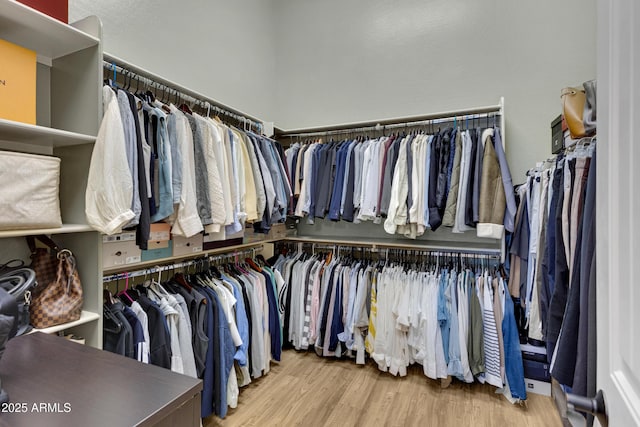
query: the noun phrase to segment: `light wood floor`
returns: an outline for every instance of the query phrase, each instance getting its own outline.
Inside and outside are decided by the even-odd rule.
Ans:
[[[213,416],[204,420],[204,426],[395,426],[507,426],[528,427],[539,426],[550,427],[563,425],[551,398],[528,393],[527,408],[510,404],[503,396],[494,394],[494,387],[477,384],[467,385],[455,381],[447,388],[441,388],[440,383],[426,378],[418,366],[411,367],[407,377],[399,378],[381,372],[371,363],[364,366],[357,366],[351,361],[323,359],[314,354],[285,350],[280,364],[272,364],[271,372],[267,376],[254,381],[240,392],[238,408],[229,410],[227,417],[223,420]]]

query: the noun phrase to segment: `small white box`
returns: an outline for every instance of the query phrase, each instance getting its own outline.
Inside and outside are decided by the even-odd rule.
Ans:
[[[187,238],[180,236],[173,236],[173,256],[181,256],[190,255],[195,253],[202,252],[203,248],[203,234],[197,234],[189,238]]]
[[[219,232],[215,232],[205,233],[203,237],[203,242],[207,242],[222,241],[226,239],[226,235],[225,228],[221,227]]]
[[[525,377],[525,381],[526,389],[527,393],[532,393],[551,397],[551,383],[544,382],[531,379]]]
[[[103,268],[108,268],[138,263],[141,262],[141,250],[136,244],[136,233],[123,233],[109,236],[103,236]]]
[[[149,242],[156,241],[166,241],[170,240],[170,231],[171,227],[169,224],[160,222],[161,223],[154,223],[150,225]]]

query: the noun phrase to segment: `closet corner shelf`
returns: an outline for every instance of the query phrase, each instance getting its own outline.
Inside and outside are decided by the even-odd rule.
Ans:
[[[99,39],[18,2],[11,0],[0,0],[0,38],[33,50],[40,56],[55,59],[69,54],[99,44]]]
[[[10,230],[0,231],[0,238],[19,237],[44,234],[46,235],[78,233],[95,231],[89,225],[81,224],[64,224],[61,228],[38,229],[32,229]]]
[[[2,119],[0,119],[0,140],[4,141],[21,143],[27,145],[34,145],[50,147],[59,147],[95,143],[97,137],[88,135],[57,129]]]
[[[98,320],[100,318],[100,314],[83,310],[80,319],[67,323],[46,328],[40,329],[34,329],[29,333],[39,332],[47,334],[52,334],[67,329],[88,323]]]

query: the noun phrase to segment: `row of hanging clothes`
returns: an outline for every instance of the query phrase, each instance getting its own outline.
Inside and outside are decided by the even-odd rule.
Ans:
[[[595,249],[596,137],[583,139],[569,149],[528,171],[526,182],[516,188],[519,203],[514,234],[510,238],[510,293],[519,300],[525,314],[521,327],[521,341],[546,346],[547,359],[551,366],[551,374],[562,384],[571,387],[574,393],[584,396],[595,395],[596,356],[595,351],[596,329]]]
[[[284,341],[298,350],[313,349],[319,356],[355,359],[355,364],[364,364],[367,356],[372,359],[380,370],[394,375],[405,376],[410,365],[421,364],[426,377],[442,380],[447,386],[454,378],[466,383],[479,382],[494,385],[512,402],[526,400],[524,375],[513,303],[507,292],[507,284],[498,265],[499,256],[390,250],[383,259],[366,249],[352,249],[347,251],[317,252],[311,248],[284,248],[274,260],[274,269],[280,271],[284,281],[280,294]]]
[[[282,341],[277,290],[282,281],[279,271],[267,267],[263,257],[239,259],[237,253],[195,262],[186,273],[174,272],[163,281],[160,274],[135,286],[129,286],[128,273],[105,279],[113,287],[119,288],[119,280],[125,280],[124,289],[112,292],[105,288],[103,349],[203,380],[201,416],[206,417],[214,413],[221,418],[225,417],[228,409],[237,407],[239,390],[270,371],[270,360],[280,361]]]
[[[190,108],[176,91],[175,99],[159,99],[150,91],[132,91],[128,85],[118,85],[111,81],[102,88],[104,113],[91,159],[86,194],[86,217],[91,226],[105,234],[112,234],[135,228],[139,247],[145,250],[149,237],[150,223],[162,221],[171,223],[173,235],[190,237],[200,232],[233,234],[244,230],[246,222],[253,223],[256,231],[267,233],[273,223],[284,222],[291,199],[291,190],[284,159],[284,152],[280,144],[246,128],[242,129],[225,124],[219,116],[211,117],[211,110],[198,100]],[[191,108],[200,108],[200,115]]]
[[[335,141],[294,143],[285,152],[288,172],[292,179],[296,217],[307,217],[310,224],[317,218],[327,218],[334,221],[342,220],[357,223],[364,221],[382,223],[386,232],[415,239],[429,229],[435,231],[441,226],[450,227],[455,234],[474,230],[479,237],[502,238],[505,230],[512,232],[516,206],[512,190],[511,175],[502,144],[501,129],[490,125],[487,117],[487,128],[469,127],[468,118],[464,129],[464,120],[453,120],[453,127],[437,130],[421,129],[411,133],[394,134],[377,138],[359,137]]]

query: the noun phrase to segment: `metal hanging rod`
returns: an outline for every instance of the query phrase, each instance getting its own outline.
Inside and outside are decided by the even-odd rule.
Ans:
[[[474,248],[459,246],[420,244],[414,244],[378,241],[341,241],[337,239],[294,237],[289,237],[281,242],[286,243],[290,243],[314,245],[326,245],[330,247],[359,247],[368,248],[374,252],[380,249],[391,249],[449,253],[477,255],[494,255],[499,256],[503,253],[501,248]]]
[[[234,258],[241,255],[251,254],[252,258],[255,258],[256,253],[263,249],[260,247],[255,247],[229,253],[214,255],[176,263],[162,265],[136,270],[129,272],[125,272],[109,275],[103,277],[103,283],[113,282],[119,280],[124,280],[128,278],[150,275],[156,273],[188,267],[201,264],[204,261],[214,262],[220,260]]]
[[[248,123],[261,131],[263,127],[263,121],[253,116],[247,114],[241,111],[225,105],[215,100],[155,74],[151,72],[105,52],[103,55],[103,67],[113,71],[115,66],[116,71],[121,73],[124,72],[132,73],[137,77],[143,79],[151,85],[158,88],[164,87],[178,92],[182,99],[186,99],[193,102],[197,102],[205,107],[210,107],[215,111],[232,118],[241,123]]]
[[[504,97],[501,96],[499,104],[480,107],[433,113],[422,115],[351,123],[328,126],[295,129],[277,132],[277,137],[296,137],[329,135],[353,132],[379,131],[385,129],[418,126],[452,121],[457,118],[474,119],[496,116],[500,116],[501,120],[500,125],[504,130]]]
[[[461,119],[458,123],[462,126],[471,121],[482,119],[495,119],[498,113],[483,113],[476,114],[427,120],[412,122],[397,123],[385,125],[377,124],[374,126],[333,130],[325,131],[309,132],[294,134],[278,134],[277,137],[295,138],[303,137],[326,136],[357,133],[365,133],[385,131],[396,129],[403,129],[427,126],[436,126],[443,123],[450,123],[457,119]]]
[[[415,248],[408,249],[396,248],[385,248],[347,245],[339,244],[329,244],[303,243],[303,245],[311,245],[312,252],[322,249],[328,249],[335,253],[339,254],[344,251],[353,251],[359,249],[369,253],[378,253],[383,250],[387,257],[390,253],[394,253],[398,254],[402,252],[414,255],[453,256],[459,256],[463,258],[470,258],[483,257],[498,260],[500,259],[500,254],[494,251],[465,251],[465,252],[454,250],[433,250],[422,248],[421,249]],[[304,250],[304,247],[299,249]]]

